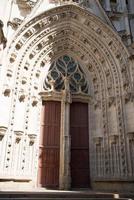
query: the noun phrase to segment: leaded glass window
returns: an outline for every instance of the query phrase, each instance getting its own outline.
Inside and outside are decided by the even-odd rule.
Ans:
[[[52,81],[54,84],[54,88],[55,90],[60,92],[60,91],[65,89],[64,81],[65,77],[68,77],[69,79],[69,86],[71,93],[77,93],[81,92],[87,94],[88,92],[88,84],[85,78],[85,75],[78,62],[74,61],[75,60],[71,57],[67,55],[64,55],[59,58],[51,64],[48,74],[44,82],[44,89],[47,90],[47,91],[52,89]]]

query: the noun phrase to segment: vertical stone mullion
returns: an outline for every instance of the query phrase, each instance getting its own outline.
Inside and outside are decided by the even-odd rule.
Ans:
[[[63,101],[62,100],[61,107],[61,128],[60,145],[60,189],[69,189],[70,187],[70,154],[70,128],[69,124],[70,116],[70,104]]]

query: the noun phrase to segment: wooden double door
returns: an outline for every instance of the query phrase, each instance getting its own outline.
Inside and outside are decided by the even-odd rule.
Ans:
[[[42,113],[41,128],[41,132],[39,150],[39,160],[38,181],[38,185],[42,187],[51,188],[59,188],[59,179],[60,147],[60,143],[61,109],[61,103],[56,101],[49,101],[44,103],[43,102]],[[71,188],[88,188],[90,180],[89,175],[89,148],[88,125],[88,104],[84,103],[77,102],[73,102],[70,106],[70,124],[71,146],[71,160],[70,164],[71,176]]]

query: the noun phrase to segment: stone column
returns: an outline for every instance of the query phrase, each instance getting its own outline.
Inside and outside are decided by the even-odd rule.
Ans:
[[[104,0],[104,3],[106,11],[111,11],[110,0]]]
[[[109,131],[109,135],[111,136],[115,136],[118,135],[118,122],[116,110],[115,98],[113,97],[112,99],[112,96],[109,100],[109,104],[108,115]]]
[[[65,78],[64,82],[65,84],[65,90],[64,90],[62,95],[61,110],[61,125],[60,142],[60,171],[59,184],[59,188],[62,189],[66,190],[70,188],[70,182],[71,184],[70,177],[71,179],[70,174],[70,108],[71,98],[69,90],[69,82],[68,78]]]
[[[127,102],[126,100],[125,110],[125,114],[126,128],[127,133],[133,133],[134,131],[134,121],[133,123],[134,115],[134,103],[132,99]]]

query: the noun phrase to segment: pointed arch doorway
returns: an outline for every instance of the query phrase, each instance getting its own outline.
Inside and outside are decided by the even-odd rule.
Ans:
[[[90,183],[89,168],[89,144],[88,113],[88,101],[86,103],[84,99],[88,100],[89,95],[88,94],[88,84],[85,78],[85,75],[79,64],[70,57],[65,54],[52,63],[47,76],[44,82],[44,90],[45,90],[42,94],[43,101],[42,114],[42,121],[40,143],[40,149],[38,181],[39,185],[43,187],[50,188],[58,188],[62,189],[77,188],[89,188]],[[82,98],[84,100],[82,103]]]

